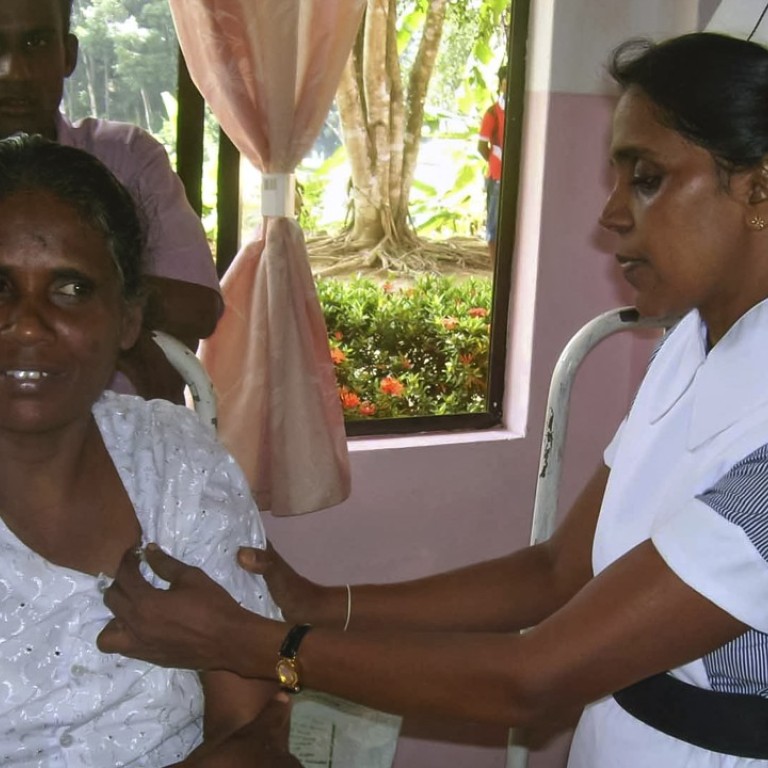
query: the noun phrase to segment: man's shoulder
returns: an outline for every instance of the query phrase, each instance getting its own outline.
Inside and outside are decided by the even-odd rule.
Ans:
[[[132,191],[146,188],[170,177],[172,172],[167,153],[163,145],[141,127],[132,124],[91,117],[84,118],[73,123],[62,117],[58,124],[58,142],[80,149],[96,157],[113,172],[122,183]]]
[[[503,118],[503,111],[498,102],[494,102],[484,111],[482,122],[487,125],[491,125],[495,127],[499,122],[500,118]]]
[[[483,113],[481,124],[481,131],[486,132],[491,131],[495,125],[496,121],[496,113],[494,109],[494,105],[490,105]],[[486,136],[486,138],[490,138],[490,136]]]
[[[75,147],[91,153],[109,165],[110,159],[126,155],[133,155],[144,152],[165,151],[161,144],[149,133],[137,125],[88,116],[73,123],[62,117],[58,127],[58,141],[63,144]]]

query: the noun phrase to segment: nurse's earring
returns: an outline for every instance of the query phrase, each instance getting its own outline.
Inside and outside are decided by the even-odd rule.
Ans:
[[[766,220],[762,217],[758,215],[753,215],[748,221],[748,225],[752,230],[757,231],[762,231],[766,226]]]

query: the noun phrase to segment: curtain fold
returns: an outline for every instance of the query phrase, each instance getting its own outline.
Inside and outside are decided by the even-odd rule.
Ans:
[[[300,514],[338,504],[349,495],[350,481],[346,439],[324,320],[317,297],[301,229],[291,216],[268,216],[254,240],[245,244],[222,280],[226,310],[213,336],[201,344],[200,356],[213,381],[219,400],[219,436],[243,467],[260,508],[278,515]],[[241,153],[265,174],[290,174],[311,147],[322,126],[362,17],[366,0],[169,0],[179,39],[192,78],[221,125]]]

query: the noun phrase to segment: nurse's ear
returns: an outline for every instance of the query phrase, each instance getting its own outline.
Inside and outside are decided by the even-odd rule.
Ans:
[[[763,162],[758,166],[750,171],[746,172],[747,192],[747,209],[746,222],[748,227],[754,231],[761,231],[768,226],[768,158],[764,158]]]

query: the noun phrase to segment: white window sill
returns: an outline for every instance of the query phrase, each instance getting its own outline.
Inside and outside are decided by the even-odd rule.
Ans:
[[[348,438],[348,448],[350,453],[409,448],[488,442],[500,442],[514,440],[524,437],[522,433],[502,427],[472,431],[458,431],[423,433],[404,435],[355,437]]]

